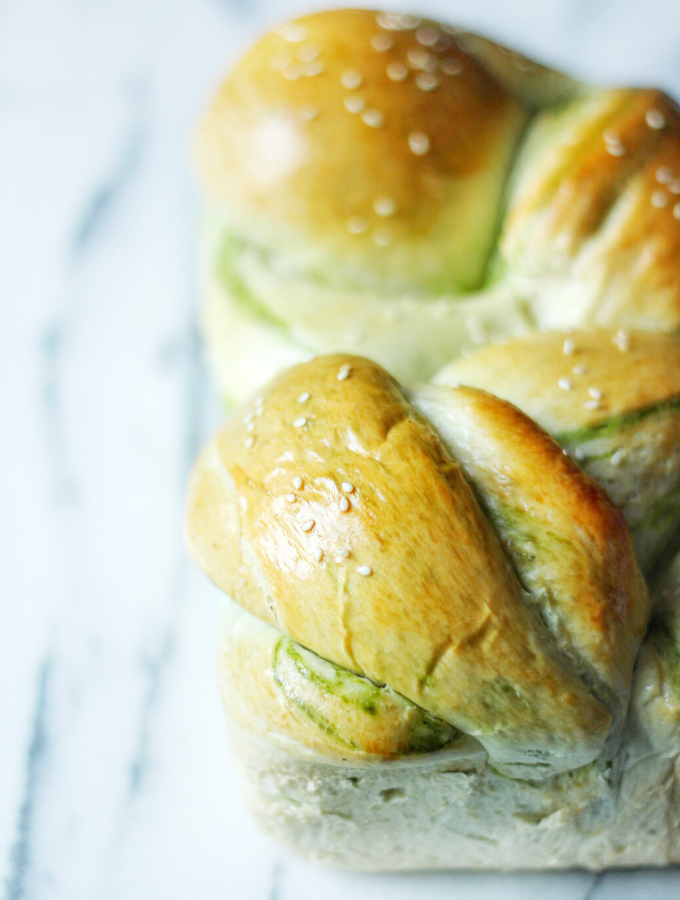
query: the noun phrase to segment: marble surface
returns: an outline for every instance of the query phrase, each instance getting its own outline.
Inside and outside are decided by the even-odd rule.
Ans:
[[[260,30],[309,5],[273,0],[4,0],[0,7],[0,648],[0,888],[7,900],[121,900],[185,898],[255,900],[466,898],[620,900],[648,895],[680,899],[680,871],[537,875],[446,874],[361,876],[322,870],[292,859],[256,831],[242,806],[232,769],[215,682],[216,592],[192,566],[182,545],[183,490],[192,458],[220,415],[204,374],[196,325],[195,229],[196,197],[187,160],[191,128],[210,87],[241,46]],[[409,6],[469,26],[587,79],[607,83],[654,83],[680,95],[680,17],[677,0],[445,0],[414,3]]]

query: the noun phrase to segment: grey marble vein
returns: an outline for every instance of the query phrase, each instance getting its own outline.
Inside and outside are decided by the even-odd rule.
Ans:
[[[65,314],[47,330],[42,341],[42,357],[44,374],[42,396],[47,448],[50,452],[55,503],[60,506],[72,506],[77,504],[80,498],[77,479],[69,460],[61,413],[59,395],[59,365],[66,328],[67,315]]]
[[[271,881],[271,885],[268,900],[281,900],[280,893],[280,888],[282,869],[281,863],[277,862],[272,866]]]
[[[72,259],[77,265],[101,232],[107,217],[133,178],[140,165],[143,148],[147,139],[149,114],[148,85],[141,79],[131,79],[125,84],[124,93],[128,110],[128,123],[121,137],[113,169],[105,174],[86,200],[77,221],[72,239]],[[74,303],[67,299],[57,320],[46,330],[42,344],[42,353],[44,370],[43,399],[48,445],[50,449],[56,498],[57,504],[74,505],[80,500],[77,478],[70,464],[67,450],[60,406],[59,369],[67,334],[75,315]]]
[[[114,167],[93,190],[86,202],[75,229],[72,244],[73,255],[77,259],[92,243],[100,232],[108,214],[138,170],[148,133],[149,115],[148,84],[144,78],[133,78],[123,87],[129,113],[129,121],[122,138]]]
[[[241,17],[252,19],[258,19],[261,13],[260,4],[251,0],[216,0],[220,5],[230,12],[235,13]]]
[[[129,767],[129,777],[128,796],[133,797],[141,791],[149,765],[149,747],[153,716],[162,686],[164,675],[171,660],[175,646],[175,637],[176,621],[174,617],[166,622],[161,637],[160,644],[156,651],[143,657],[141,662],[145,685],[141,700],[137,730],[136,749]]]
[[[51,658],[42,661],[39,672],[33,718],[31,739],[26,758],[26,776],[22,802],[20,807],[16,832],[17,838],[11,852],[12,871],[6,885],[7,889],[6,900],[22,900],[26,895],[26,883],[31,863],[31,839],[36,810],[36,800],[40,784],[40,778],[48,750],[47,721],[50,679],[52,670]]]
[[[601,872],[593,875],[593,880],[588,889],[583,899],[584,900],[593,900],[601,887],[605,874]]]

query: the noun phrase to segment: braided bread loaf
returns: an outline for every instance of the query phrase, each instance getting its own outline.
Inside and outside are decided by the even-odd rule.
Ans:
[[[464,350],[543,326],[559,328],[588,324],[635,326],[675,332],[680,323],[680,116],[674,103],[657,90],[597,90],[539,66],[486,40],[434,22],[358,9],[308,15],[266,36],[241,59],[221,87],[202,122],[197,139],[197,164],[207,200],[203,245],[206,332],[217,383],[227,402],[242,401],[277,371],[319,353],[357,351],[384,365],[407,385],[422,381]]]
[[[219,679],[251,806],[265,828],[304,856],[356,868],[613,866],[680,862],[680,682],[678,678],[680,558],[673,559],[680,516],[680,344],[672,335],[680,326],[680,112],[660,91],[592,89],[470,33],[410,16],[354,10],[308,15],[266,36],[237,63],[203,119],[197,139],[197,163],[207,202],[202,244],[207,346],[221,395],[231,405],[281,373],[225,425],[202,454],[191,481],[188,537],[195,560],[225,593]]]
[[[249,799],[264,826],[304,855],[355,867],[395,867],[620,865],[669,862],[680,854],[680,825],[673,817],[673,762],[680,750],[680,700],[674,666],[676,565],[656,592],[665,599],[633,673],[649,612],[649,599],[624,518],[601,488],[526,413],[476,386],[430,385],[405,393],[381,367],[359,357],[333,356],[302,364],[280,376],[228,422],[203,452],[191,481],[188,534],[194,559],[232,599],[225,604],[220,664],[224,702],[247,775]],[[652,542],[655,557],[668,537],[668,518],[680,519],[678,450],[661,465],[664,440],[677,448],[680,423],[680,344],[670,336],[599,331],[538,335],[484,350],[440,374],[439,380],[478,382],[514,397],[564,437],[576,457],[597,438],[620,442],[607,458],[625,484],[626,462],[611,463],[614,452],[630,453],[636,481],[656,497],[664,484],[672,499]],[[559,385],[561,361],[568,358],[600,385],[600,409]],[[384,804],[407,798],[411,803],[408,821]],[[638,450],[657,430],[666,436],[646,456]],[[624,385],[623,367],[640,375],[638,388]],[[641,505],[632,501],[622,506],[635,525]],[[631,808],[639,828],[627,839]],[[521,355],[523,378],[509,364]],[[367,790],[360,798],[350,787],[360,782]],[[488,841],[496,842],[498,853],[488,858]]]

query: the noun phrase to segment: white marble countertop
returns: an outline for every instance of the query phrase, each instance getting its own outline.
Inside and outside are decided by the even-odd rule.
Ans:
[[[201,363],[196,326],[197,289],[194,266],[196,199],[187,161],[190,129],[213,82],[246,41],[262,29],[310,5],[276,0],[60,0],[7,0],[0,6],[0,286],[0,863],[0,884],[7,900],[122,900],[187,898],[249,900],[324,900],[465,898],[619,900],[648,895],[680,899],[680,871],[544,875],[431,874],[406,876],[362,876],[323,870],[292,859],[256,831],[244,809],[234,780],[215,681],[216,592],[192,566],[182,546],[183,492],[191,461],[219,414]],[[677,0],[444,0],[414,3],[409,6],[466,25],[594,82],[658,84],[680,96],[680,11]]]

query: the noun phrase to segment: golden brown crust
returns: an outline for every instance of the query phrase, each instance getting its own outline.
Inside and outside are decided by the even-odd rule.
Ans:
[[[466,387],[452,388],[433,386],[412,392],[417,406],[435,425],[474,486],[525,587],[532,592],[546,619],[554,623],[553,633],[561,646],[584,663],[625,704],[636,653],[648,622],[648,593],[635,559],[631,536],[622,515],[597,485],[561,449],[552,438],[516,407],[486,392]]]
[[[303,243],[306,255],[301,265],[309,265],[311,253],[320,272],[331,261],[358,281],[471,288],[480,281],[494,237],[506,172],[527,113],[490,74],[438,24],[423,20],[417,28],[393,29],[380,26],[381,16],[365,10],[338,10],[303,17],[266,36],[241,59],[221,87],[201,125],[196,146],[201,180],[252,240],[286,253]]]
[[[432,431],[406,401],[395,382],[375,364],[355,357],[338,356],[318,359],[290,370],[264,390],[261,401],[241,411],[222,429],[197,467],[190,496],[189,515],[192,552],[210,576],[242,605],[325,658],[388,685],[428,711],[478,737],[501,759],[516,760],[537,751],[564,757],[593,758],[601,748],[611,720],[598,701],[593,698],[527,606],[498,541],[458,467]],[[587,560],[597,574],[588,604],[575,615],[574,631],[593,627],[593,654],[608,683],[617,682],[614,659],[622,663],[622,681],[646,611],[646,592],[636,594],[635,565],[622,524],[602,493],[557,453],[551,441],[525,417],[501,404],[518,425],[519,439],[539,454],[534,464],[550,462],[553,480],[576,480],[561,507],[564,525],[578,515],[595,546]],[[602,570],[620,563],[630,592],[615,579],[617,594],[604,596],[611,586]],[[233,484],[238,494],[238,534],[225,510]],[[221,496],[209,511],[213,489]]]
[[[553,434],[593,425],[611,416],[657,404],[680,394],[680,340],[672,336],[635,329],[592,328],[557,332],[534,332],[513,341],[486,347],[445,367],[433,380],[440,384],[462,384],[487,390],[517,406]]]
[[[519,165],[501,240],[501,251],[517,272],[536,280],[549,275],[587,282],[592,300],[583,322],[677,329],[680,321],[680,114],[675,103],[658,90],[613,90],[593,93],[590,98],[564,111],[546,112],[531,126],[527,149]]]

